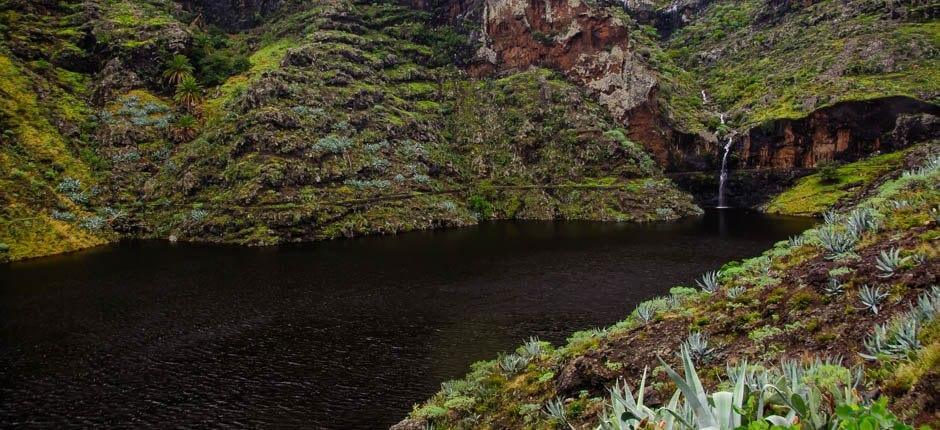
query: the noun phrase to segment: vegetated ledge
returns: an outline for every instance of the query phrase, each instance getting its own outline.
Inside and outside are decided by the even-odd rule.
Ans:
[[[602,417],[616,422],[620,417],[610,415],[609,389],[622,378],[635,389],[647,367],[651,369],[644,393],[647,407],[666,405],[676,388],[658,357],[674,368],[679,361],[676,355],[682,343],[698,352],[696,366],[706,388],[728,388],[724,371],[744,362],[762,364],[830,375],[829,379],[806,376],[802,381],[811,392],[840,391],[852,384],[848,367],[862,368],[863,380],[849,400],[865,403],[879,397],[889,398],[890,409],[904,420],[918,424],[940,425],[940,392],[936,389],[940,374],[940,291],[937,286],[940,229],[940,142],[931,142],[914,149],[930,154],[920,165],[881,183],[862,200],[827,217],[826,223],[801,235],[779,243],[759,257],[726,264],[715,278],[703,277],[700,283],[712,293],[684,287],[673,288],[669,295],[640,304],[628,318],[612,327],[575,333],[559,348],[534,340],[497,360],[477,362],[465,379],[442,384],[442,390],[426,402],[415,406],[409,417],[392,428],[399,430],[424,428],[428,423],[440,428],[552,428],[565,423],[576,429],[594,428]],[[835,405],[846,398],[826,397],[830,401],[811,406],[832,425]],[[806,423],[812,418],[768,395],[777,410],[765,412],[785,415],[792,410]],[[905,347],[896,343],[907,326]],[[753,428],[770,428],[755,420]],[[748,405],[752,420],[756,402]],[[877,303],[876,313],[864,302]],[[918,308],[930,315],[920,320]],[[658,425],[659,415],[647,424]],[[853,410],[869,414],[864,407]]]
[[[819,109],[802,118],[795,119],[783,118],[765,122],[746,131],[741,138],[736,138],[731,148],[729,167],[728,198],[735,206],[754,207],[773,206],[770,200],[795,185],[800,178],[814,172],[818,166],[828,163],[845,163],[884,153],[902,150],[915,143],[935,138],[940,134],[940,106],[908,97],[896,96],[866,100],[842,102]],[[722,153],[720,144],[705,152],[677,153],[666,168],[673,180],[684,190],[693,194],[701,206],[714,206]],[[774,211],[774,212],[801,215],[819,214],[819,210]],[[678,148],[702,148],[702,145],[685,145]],[[885,172],[874,171],[876,177]]]

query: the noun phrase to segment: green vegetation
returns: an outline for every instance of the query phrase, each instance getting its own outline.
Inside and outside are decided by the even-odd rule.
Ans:
[[[846,164],[836,167],[828,167],[822,171],[805,177],[799,180],[796,185],[777,196],[767,205],[766,210],[771,213],[795,215],[818,215],[842,201],[847,201],[858,195],[886,173],[897,170],[903,163],[907,152],[900,151],[867,158],[858,162]]]
[[[461,411],[444,406],[455,393],[442,391],[416,408],[407,424],[429,423],[447,428],[550,428],[563,422],[579,428],[700,428],[713,424],[720,428],[806,428],[861,428],[912,428],[903,423],[937,424],[935,416],[923,408],[936,398],[935,379],[940,373],[938,363],[940,292],[930,284],[938,256],[936,244],[939,226],[930,211],[940,204],[940,148],[934,143],[912,147],[921,164],[898,175],[887,172],[861,198],[843,212],[829,214],[825,224],[778,244],[758,257],[727,264],[702,284],[725,294],[676,287],[669,295],[641,303],[630,317],[608,328],[574,333],[563,347],[541,346],[541,354],[515,373],[505,373],[492,361],[477,362],[464,380],[449,383],[469,387],[459,395],[473,399]],[[825,231],[849,232],[856,239],[833,255],[824,243]],[[893,260],[920,254],[897,265],[888,278],[875,261]],[[635,397],[621,379],[641,381]],[[865,399],[858,392],[883,392],[879,399]],[[661,401],[656,409],[643,404],[650,395]],[[684,376],[671,369],[677,363],[684,368]],[[867,332],[867,339],[846,334]],[[809,358],[836,355],[843,359]],[[647,380],[645,368],[655,365]],[[423,413],[436,407],[434,417]]]
[[[935,20],[928,19],[923,10],[914,4],[900,4],[863,0],[839,2],[826,1],[800,6],[787,6],[787,13],[781,13],[759,0],[709,2],[700,16],[671,36],[668,42],[667,55],[695,76],[721,112],[729,113],[735,124],[753,126],[768,120],[783,118],[799,118],[816,109],[842,101],[863,100],[886,96],[936,97],[940,80],[940,56],[935,49],[940,28]]]

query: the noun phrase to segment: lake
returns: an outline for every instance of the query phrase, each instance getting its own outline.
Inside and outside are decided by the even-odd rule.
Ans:
[[[637,304],[733,259],[757,255],[775,242],[812,226],[813,219],[770,216],[748,211],[726,210],[669,223],[642,224],[583,222],[490,222],[474,227],[266,248],[134,241],[68,254],[0,266],[0,426],[248,427],[293,426],[335,429],[385,429],[405,416],[413,406],[437,391],[441,382],[463,376],[472,362],[495,357],[498,352],[512,350],[531,334],[558,344],[574,331],[609,325],[624,318]]]

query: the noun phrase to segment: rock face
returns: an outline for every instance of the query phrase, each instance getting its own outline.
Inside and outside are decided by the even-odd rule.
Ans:
[[[658,81],[652,69],[642,61],[631,48],[627,26],[619,18],[604,10],[592,7],[578,0],[487,0],[483,6],[481,45],[476,53],[476,62],[468,68],[472,76],[482,76],[497,72],[525,69],[531,66],[547,67],[560,71],[571,80],[591,90],[616,118],[628,123],[630,111],[647,102]]]
[[[244,30],[257,25],[261,16],[267,15],[277,10],[281,4],[281,0],[185,0],[181,3],[190,10],[201,12],[204,21],[228,30]]]
[[[939,106],[904,97],[891,97],[875,100],[841,103],[814,112],[805,118],[793,120],[784,119],[750,130],[739,146],[737,168],[792,168],[815,167],[821,162],[833,160],[852,161],[874,152],[899,149],[915,141],[937,135]]]

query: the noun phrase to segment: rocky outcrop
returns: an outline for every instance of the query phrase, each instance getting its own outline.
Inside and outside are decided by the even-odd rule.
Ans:
[[[259,18],[274,12],[281,6],[281,0],[183,0],[183,5],[189,10],[200,13],[203,21],[231,31],[244,30],[259,24]]]
[[[834,160],[843,161],[853,161],[875,152],[899,149],[919,140],[937,136],[940,131],[937,117],[940,113],[940,106],[904,97],[891,97],[873,100],[845,102],[815,111],[805,118],[777,120],[752,129],[744,137],[738,147],[736,168],[792,168],[815,167],[821,162]]]
[[[487,0],[484,5],[482,24],[481,44],[476,54],[476,62],[468,68],[472,76],[481,76],[502,71],[511,71],[537,66],[558,70],[571,80],[591,90],[619,121],[629,122],[629,112],[649,101],[651,93],[658,81],[653,71],[632,49],[627,26],[619,18],[604,10],[592,7],[579,0],[550,0],[538,1],[516,0]]]

